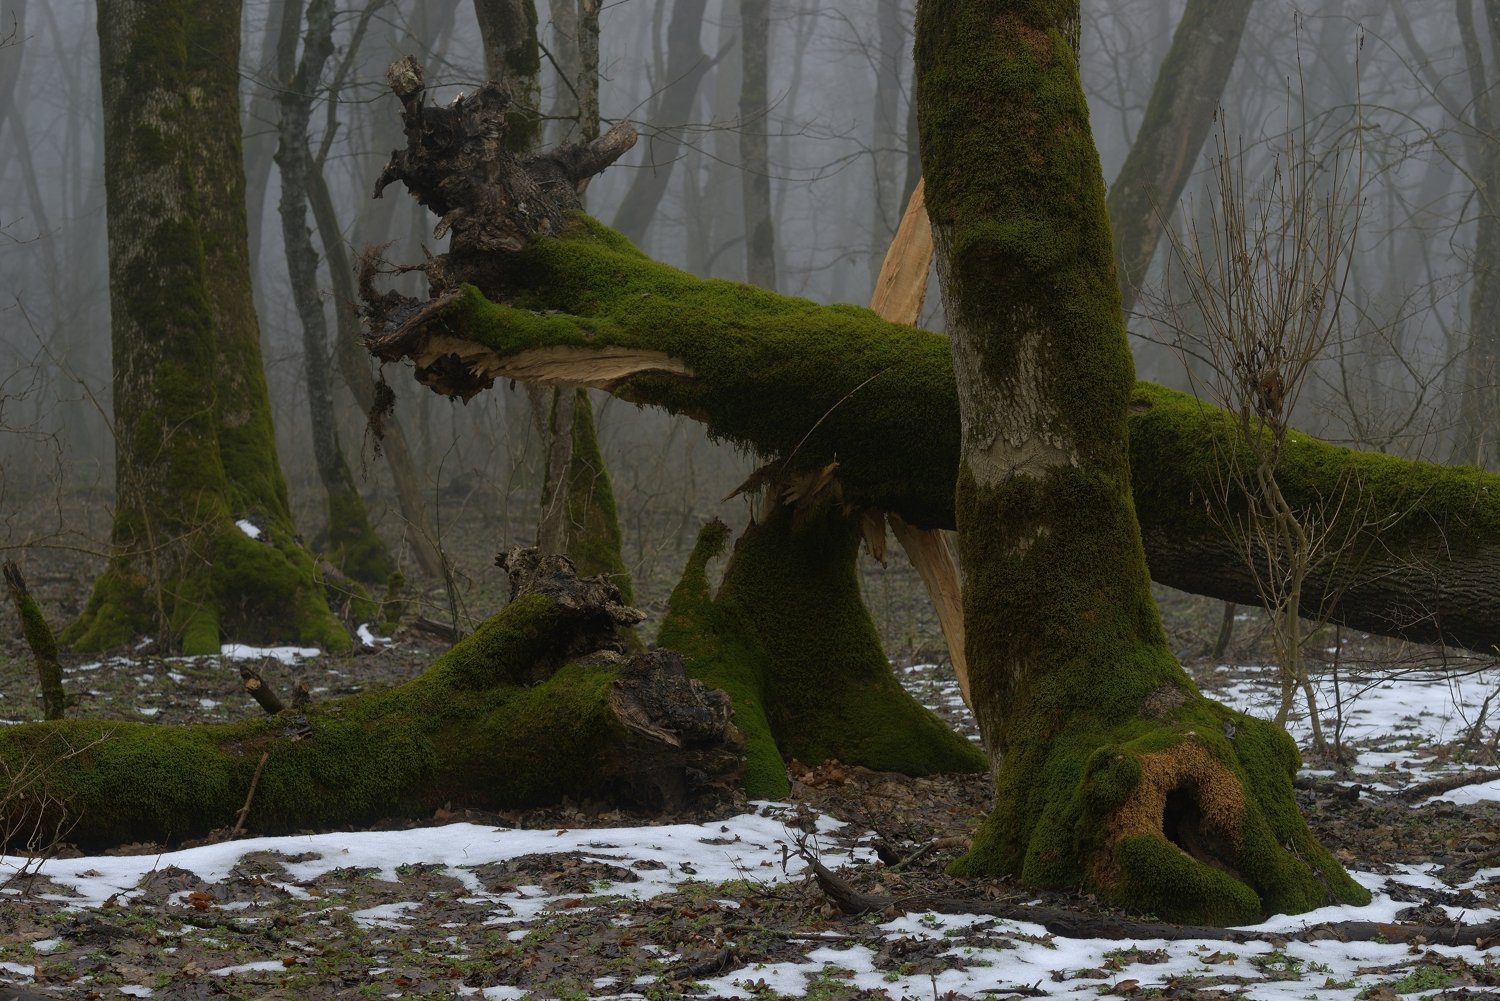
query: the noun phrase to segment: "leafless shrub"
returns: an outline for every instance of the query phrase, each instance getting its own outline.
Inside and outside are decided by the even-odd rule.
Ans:
[[[1262,602],[1270,615],[1281,690],[1277,722],[1286,723],[1299,687],[1307,700],[1316,752],[1327,750],[1302,649],[1306,631],[1301,615],[1306,584],[1315,571],[1352,557],[1357,533],[1368,526],[1352,527],[1361,487],[1348,479],[1327,497],[1294,501],[1284,492],[1278,472],[1285,454],[1299,443],[1289,421],[1314,366],[1324,354],[1344,308],[1359,227],[1362,148],[1358,127],[1325,151],[1313,150],[1305,112],[1299,125],[1286,130],[1266,181],[1253,183],[1247,177],[1244,149],[1232,147],[1221,115],[1216,140],[1208,205],[1174,242],[1177,277],[1193,323],[1178,323],[1178,345],[1200,364],[1187,366],[1197,388],[1230,414],[1234,432],[1220,454],[1208,513],[1223,529],[1253,575]]]

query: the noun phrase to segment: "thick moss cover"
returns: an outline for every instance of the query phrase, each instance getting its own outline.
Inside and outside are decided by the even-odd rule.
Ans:
[[[1031,886],[1090,888],[1112,902],[1177,922],[1235,923],[1369,897],[1309,835],[1291,796],[1297,753],[1286,734],[1203,699],[1170,653],[1153,600],[1132,496],[1126,422],[1135,380],[1123,326],[1102,184],[1076,61],[1078,0],[921,0],[917,21],[916,72],[924,175],[953,347],[963,429],[955,497],[971,697],[988,749],[997,761],[995,809],[954,871],[971,875],[1015,875]]]
[[[484,292],[468,288],[433,318],[442,335],[480,342],[504,358],[540,346],[655,350],[686,363],[694,378],[647,374],[619,381],[610,392],[701,420],[713,435],[784,462],[790,471],[816,470],[837,459],[845,499],[858,506],[895,512],[916,526],[952,527],[960,423],[949,341],[943,335],[890,323],[857,306],[825,306],[725,281],[703,280],[645,258],[617,233],[575,214],[563,239],[542,239],[487,272]],[[1486,650],[1500,642],[1500,604],[1490,583],[1500,568],[1500,475],[1345,449],[1293,431],[1277,475],[1293,504],[1306,506],[1345,498],[1334,533],[1352,540],[1354,555],[1308,583],[1305,612],[1373,632]],[[1135,500],[1153,578],[1165,584],[1246,604],[1259,601],[1254,581],[1204,511],[1203,499],[1222,479],[1218,471],[1235,437],[1224,413],[1184,393],[1137,381],[1130,393],[1128,442]],[[1090,391],[1089,367],[1080,365],[1075,385]]]
[[[450,801],[480,808],[514,808],[556,802],[564,797],[609,799],[633,784],[639,761],[628,752],[637,740],[610,710],[610,696],[619,668],[599,658],[565,664],[536,684],[538,666],[562,661],[577,640],[576,613],[544,595],[529,595],[490,619],[416,678],[400,686],[310,707],[304,717],[285,714],[226,724],[179,726],[87,720],[27,724],[0,729],[0,761],[33,763],[44,771],[43,795],[77,821],[68,839],[84,846],[196,838],[233,823],[263,752],[267,757],[245,827],[256,834],[273,834],[310,828],[366,824],[385,817],[420,816]],[[6,799],[6,779],[0,778],[0,808],[13,812],[39,809],[37,798]]]
[[[352,641],[328,608],[312,561],[297,542],[277,457],[250,289],[238,107],[239,16],[233,6],[189,0],[104,0],[99,9],[106,148],[117,491],[110,563],[96,585],[82,616],[62,633],[64,642],[83,649],[103,649],[149,634],[186,653],[217,653],[221,640],[292,640],[346,650]],[[263,530],[262,540],[251,540],[234,525],[246,517]]]
[[[913,699],[894,677],[861,597],[855,563],[859,544],[858,519],[844,514],[836,503],[824,499],[802,512],[778,505],[763,522],[750,524],[736,543],[716,596],[706,577],[706,564],[723,550],[729,529],[714,521],[701,532],[682,579],[671,599],[658,643],[686,655],[692,675],[731,694],[738,724],[747,736],[746,790],[751,796],[778,797],[788,792],[785,762],[793,757],[807,765],[832,760],[913,775],[984,769],[984,754]]]

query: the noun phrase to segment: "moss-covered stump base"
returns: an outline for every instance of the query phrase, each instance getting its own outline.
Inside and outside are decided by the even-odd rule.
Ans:
[[[203,527],[197,541],[164,548],[153,562],[130,552],[115,557],[97,580],[83,613],[58,637],[63,644],[79,651],[101,651],[123,647],[144,636],[157,638],[163,649],[194,655],[218,654],[223,641],[316,645],[330,652],[345,652],[354,642],[330,607],[315,561],[280,520],[272,517],[224,518]],[[257,535],[251,536],[237,521],[252,525]]]
[[[1008,750],[997,776],[997,807],[978,833],[970,853],[952,866],[957,875],[1015,874],[1028,884],[1052,888],[1089,887],[1110,903],[1172,922],[1223,926],[1256,922],[1273,913],[1299,913],[1334,903],[1368,904],[1369,896],[1310,833],[1293,798],[1292,778],[1299,764],[1298,749],[1283,729],[1172,686],[1163,686],[1141,717],[1102,734],[1088,725],[1059,731],[1043,746],[1022,745]]]
[[[776,504],[761,521],[750,525],[735,546],[716,596],[706,578],[706,564],[723,550],[729,531],[720,521],[705,527],[671,602],[658,642],[685,654],[693,677],[729,693],[747,742],[746,790],[752,796],[782,796],[789,789],[784,762],[792,757],[810,765],[832,760],[913,775],[985,769],[985,755],[910,696],[895,678],[860,594],[856,566],[860,518],[844,513],[835,501],[824,499],[801,511]]]
[[[728,697],[686,677],[679,656],[664,651],[627,658],[618,651],[617,628],[635,617],[619,603],[619,592],[603,578],[576,578],[564,557],[549,557],[512,573],[524,588],[511,603],[411,682],[303,710],[229,724],[173,727],[91,720],[30,724],[0,729],[0,830],[17,830],[16,821],[65,811],[70,841],[86,846],[199,838],[232,824],[265,757],[244,827],[254,835],[363,824],[391,816],[421,816],[446,803],[484,809],[510,809],[583,799],[633,808],[681,810],[737,795],[742,773],[743,738],[732,724]]]

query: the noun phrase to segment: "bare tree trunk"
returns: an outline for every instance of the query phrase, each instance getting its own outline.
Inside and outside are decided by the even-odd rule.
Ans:
[[[535,0],[473,0],[482,39],[486,72],[490,80],[500,84],[510,93],[513,103],[507,129],[507,141],[513,152],[524,153],[533,148],[540,138],[540,52],[538,44]]]
[[[556,79],[549,116],[551,120],[548,138],[554,143],[573,139],[579,114],[581,64],[580,57],[580,6],[584,0],[549,0],[551,29],[550,52]]]
[[[249,240],[249,257],[253,271],[259,269],[264,231],[263,221],[265,204],[277,142],[275,89],[277,82],[277,57],[286,23],[284,7],[289,0],[268,0],[265,8],[265,26],[257,59],[250,69],[250,96],[244,127],[247,217]],[[296,35],[299,18],[292,17],[290,29]]]
[[[1189,0],[1157,79],[1147,111],[1126,160],[1108,193],[1108,209],[1114,236],[1115,257],[1125,313],[1129,316],[1156,252],[1163,227],[1171,217],[1214,120],[1254,0]]]
[[[300,61],[297,57],[297,33],[283,30],[276,61],[282,85],[276,98],[280,113],[276,161],[280,169],[281,187],[279,207],[292,292],[302,326],[312,441],[317,469],[327,497],[327,549],[331,562],[342,572],[363,583],[385,582],[395,567],[383,542],[373,529],[339,441],[328,344],[326,316],[317,281],[319,258],[306,222],[311,175],[320,172],[309,149],[307,135],[312,105],[324,66],[333,51],[333,9],[331,0],[312,0],[307,9],[307,32]],[[286,0],[285,11],[300,14],[300,0]]]
[[[902,165],[899,151],[902,141],[902,123],[899,112],[899,103],[903,88],[901,78],[902,55],[906,41],[901,0],[876,0],[877,33],[875,60],[874,116],[870,154],[872,161],[873,194],[872,198],[870,272],[872,283],[878,277],[883,261],[881,249],[888,246],[896,230],[905,201],[897,201],[901,193],[897,170]]]
[[[700,42],[707,0],[675,0],[667,34],[667,63],[645,116],[648,126],[655,131],[647,145],[650,162],[638,170],[620,205],[612,225],[638,245],[642,242],[664,196],[680,150],[671,132],[687,123],[697,98],[699,86],[712,64]]]
[[[1483,59],[1483,45],[1474,23],[1471,0],[1457,0],[1456,11],[1471,84],[1473,127],[1477,137],[1471,145],[1471,171],[1478,210],[1467,338],[1464,351],[1462,393],[1450,462],[1492,469],[1500,467],[1500,217],[1500,141],[1493,130],[1499,120]],[[1491,41],[1500,43],[1500,0],[1483,0]]]
[[[770,289],[776,288],[775,234],[771,207],[768,144],[769,95],[768,84],[770,0],[741,0],[743,69],[740,99],[740,149],[746,241],[745,250],[747,279],[751,284]]]
[[[589,142],[599,136],[600,108],[599,91],[600,47],[600,16],[603,0],[579,0],[578,43],[580,74],[576,83],[581,142]]]

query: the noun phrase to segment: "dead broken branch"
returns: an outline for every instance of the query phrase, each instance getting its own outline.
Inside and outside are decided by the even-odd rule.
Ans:
[[[923,912],[981,915],[1042,925],[1050,934],[1072,938],[1195,940],[1200,939],[1236,942],[1283,942],[1292,936],[1308,940],[1373,941],[1475,946],[1484,949],[1500,940],[1500,921],[1466,925],[1460,922],[1450,926],[1362,921],[1342,921],[1310,925],[1297,935],[1218,927],[1183,925],[1135,919],[1119,914],[1091,913],[1028,903],[1035,896],[1005,900],[925,895],[894,897],[862,893],[823,865],[804,835],[796,840],[797,854],[808,864],[821,890],[846,915]]]

